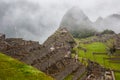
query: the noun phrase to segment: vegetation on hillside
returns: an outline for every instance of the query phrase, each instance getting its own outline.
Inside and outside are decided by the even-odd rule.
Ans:
[[[94,42],[86,44],[82,43],[79,42],[84,40],[80,39],[82,40],[76,39],[77,43],[81,43],[77,46],[83,47],[81,48],[88,50],[85,52],[84,50],[80,49],[75,49],[77,53],[78,51],[79,59],[80,61],[84,63],[84,61],[82,61],[82,58],[90,59],[91,60],[97,62],[103,66],[107,68],[114,69],[115,70],[119,70],[119,68],[120,64],[115,63],[111,63],[107,60],[104,58],[108,58],[111,56],[107,54],[95,54],[94,56],[93,52],[100,53],[109,53],[110,48],[113,46],[113,41],[115,41],[111,39],[106,42],[107,43],[98,42]],[[119,78],[120,74],[120,73],[115,72],[117,73],[115,73],[116,80],[120,80],[120,76]],[[90,38],[87,38],[87,42],[89,39]]]
[[[106,29],[106,31],[105,29],[102,33],[101,31],[101,34],[115,34],[115,32],[111,30]]]
[[[18,61],[12,58],[0,53],[0,80],[54,80],[49,76],[48,76],[42,72],[32,67]]]
[[[95,35],[97,33],[102,34],[100,35],[109,34],[115,34],[115,32],[111,30],[109,30],[107,29],[101,32],[97,32],[95,29],[91,29],[85,28],[84,29],[80,29],[71,31],[71,35],[72,34],[74,38],[80,38],[78,39],[90,37]]]
[[[92,29],[88,29],[87,28],[83,29],[79,29],[81,30],[77,29],[80,31],[75,30],[77,31],[71,31],[71,32],[73,36],[73,37],[78,38],[86,38],[91,36],[95,36],[93,35],[97,32],[96,31]]]

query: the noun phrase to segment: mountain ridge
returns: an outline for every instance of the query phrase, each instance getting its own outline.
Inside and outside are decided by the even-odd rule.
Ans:
[[[84,12],[83,10],[78,7],[71,7],[73,8],[69,9],[63,17],[60,24],[60,27],[65,27],[71,32],[75,31],[77,32],[81,30],[83,30],[87,28],[87,29],[92,30],[102,31],[106,29],[109,29],[115,31],[116,33],[120,33],[120,27],[119,29],[120,23],[119,24],[120,20],[120,14],[116,13],[110,15],[104,18],[102,17],[101,16],[97,18],[95,22],[92,22],[89,18]]]

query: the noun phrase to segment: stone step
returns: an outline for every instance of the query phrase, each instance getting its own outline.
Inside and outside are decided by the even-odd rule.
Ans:
[[[38,62],[34,65],[32,66],[34,66],[43,71],[44,71],[53,64],[57,62],[58,61],[59,61],[64,58],[64,53],[59,54],[61,53],[57,51],[58,52],[47,53],[50,54],[43,57],[40,59],[39,58],[39,62]]]
[[[60,69],[62,70],[58,69],[59,71],[55,73],[49,75],[53,76],[56,80],[62,80],[67,76],[77,69],[79,67],[80,63],[79,62],[75,62],[74,59],[67,59],[69,60],[65,60],[67,61],[61,64],[65,66],[62,68]],[[64,60],[63,59],[63,61],[64,61]],[[62,61],[61,60],[61,62],[62,62]]]
[[[85,73],[86,69],[86,67],[82,65],[81,64],[75,72],[74,72],[72,80],[78,80],[83,73]]]
[[[30,65],[34,62],[34,61],[39,59],[40,61],[40,59],[48,54],[48,52],[43,46],[43,48],[39,50],[38,48],[38,50],[34,50],[30,52],[32,54],[30,54],[25,57],[24,57],[22,61]]]
[[[78,68],[78,64],[72,64],[67,67],[61,72],[55,75],[54,76],[56,80],[63,80],[66,76],[70,74],[77,68]]]

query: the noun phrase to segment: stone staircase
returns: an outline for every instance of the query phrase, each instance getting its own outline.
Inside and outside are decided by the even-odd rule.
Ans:
[[[86,67],[82,65],[78,65],[80,66],[77,68],[73,74],[73,76],[72,80],[78,80],[81,76],[82,75],[86,72]]]
[[[79,67],[79,63],[76,63],[72,60],[74,59],[69,59],[69,64],[66,60],[66,64],[64,61],[63,65],[64,63],[64,68],[59,71],[58,73],[52,74],[52,76],[56,78],[58,80],[63,80],[66,76],[70,74],[75,70],[77,70],[75,69]]]
[[[48,67],[50,67],[50,66],[63,58],[64,58],[64,53],[60,53],[62,54],[59,53],[63,50],[60,49],[58,50],[57,50],[53,52],[51,52],[42,57],[38,59],[35,59],[31,65],[34,66],[43,71]],[[36,62],[37,62],[37,63],[36,64]]]

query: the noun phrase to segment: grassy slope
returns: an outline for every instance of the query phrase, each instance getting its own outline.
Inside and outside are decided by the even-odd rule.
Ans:
[[[106,48],[107,50],[107,48],[106,44],[99,42],[93,42],[95,43],[87,44],[81,44],[79,45],[87,49],[87,50],[86,54],[83,50],[77,49],[76,49],[79,54],[80,61],[82,56],[83,59],[84,58],[85,58],[95,61],[99,63],[103,66],[107,67],[108,68],[120,70],[119,69],[120,64],[110,63],[106,60],[103,59],[103,57],[110,57],[107,55],[94,55],[94,57],[92,53],[95,52],[107,52]],[[116,80],[120,80],[120,73],[116,73],[115,76],[116,76]]]
[[[32,67],[18,61],[12,58],[0,53],[0,80],[54,80],[52,78],[46,75],[42,72],[41,72],[38,70]]]
[[[108,57],[105,55],[93,56],[93,54],[91,53],[96,52],[106,52],[105,45],[101,43],[95,42],[95,43],[83,45],[82,47],[86,48],[87,50],[87,52],[85,54],[83,50],[79,50],[79,56],[82,57],[93,60],[94,61],[96,61],[102,64],[103,66],[103,57]]]
[[[66,77],[64,80],[72,80],[73,75],[71,74],[67,76]]]

